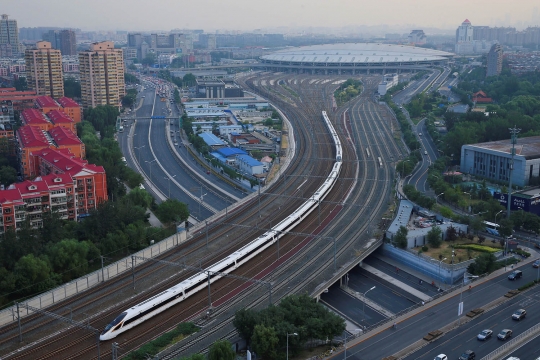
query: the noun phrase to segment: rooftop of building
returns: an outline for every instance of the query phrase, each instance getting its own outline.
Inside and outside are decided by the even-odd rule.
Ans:
[[[80,105],[72,99],[67,97],[62,97],[57,100],[60,105],[64,108],[66,108],[75,107],[80,108]]]
[[[202,138],[208,146],[216,146],[225,145],[225,143],[216,136],[210,133],[202,133],[197,135]]]
[[[402,45],[398,45],[375,43],[343,43],[341,44],[330,44],[299,47],[282,50],[261,57],[262,60],[310,63],[383,63],[406,62],[413,61],[417,62],[439,60],[443,60],[454,55],[451,53],[425,48]]]
[[[43,149],[32,153],[33,155],[41,157],[42,159],[55,166],[60,172],[67,173],[74,175],[86,171],[92,173],[105,173],[104,167],[90,164],[86,161],[76,157],[66,149]]]
[[[223,86],[225,85],[223,81],[221,80],[210,80],[200,79],[196,79],[196,81],[197,85],[202,86]]]
[[[21,119],[24,125],[39,125],[46,124],[50,123],[43,113],[35,109],[26,109],[21,112]]]
[[[527,160],[540,158],[540,136],[533,136],[531,137],[518,138],[515,147],[515,153],[516,155],[525,157]],[[481,148],[479,149],[490,150],[510,154],[512,153],[512,145],[510,139],[467,145],[470,147]]]
[[[243,162],[249,165],[250,166],[258,166],[263,165],[262,163],[248,155],[238,155],[237,158],[238,159]]]
[[[74,120],[63,112],[58,110],[53,110],[47,113],[47,117],[55,124],[64,123],[72,123],[75,121]]]
[[[58,146],[78,145],[82,144],[81,140],[70,130],[63,127],[57,126],[50,130],[49,133],[54,140]]]
[[[238,155],[247,155],[247,153],[245,151],[238,148],[232,148],[226,147],[218,150],[216,151],[220,154],[226,157],[228,157]]]
[[[17,131],[17,136],[20,142],[22,143],[23,147],[47,147],[50,145],[46,137],[41,129],[31,126],[27,125],[20,127]]]
[[[24,204],[24,202],[18,189],[14,188],[9,188],[4,190],[0,190],[0,204],[11,203],[15,203]]]
[[[35,100],[35,101],[38,106],[42,108],[47,107],[57,107],[61,106],[51,97],[49,96],[38,96]]]

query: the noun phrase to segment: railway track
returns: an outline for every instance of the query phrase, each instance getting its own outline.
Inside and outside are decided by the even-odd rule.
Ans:
[[[105,311],[102,315],[101,315],[92,319],[91,321],[91,325],[99,328],[103,326],[103,323],[100,327],[100,322],[110,320],[114,311],[119,311],[117,310]],[[79,336],[77,340],[69,344],[71,348],[80,347],[78,344],[89,341],[89,335],[84,336]],[[174,280],[164,284],[157,290],[148,293],[144,296],[150,296],[155,293],[161,290],[161,288],[169,286],[169,283],[178,281],[179,280]],[[287,201],[282,204],[285,210],[293,205],[294,201]],[[78,351],[73,351],[75,357],[80,357],[84,353],[83,349]],[[40,355],[41,356],[43,352],[47,352],[54,355],[54,350],[52,351],[46,350],[45,348],[41,348],[42,352]],[[69,334],[70,339],[71,338],[75,337],[74,334],[77,334],[78,331],[73,331],[75,332]],[[20,354],[14,358],[24,358],[26,354]],[[158,270],[154,270],[153,272],[159,271],[163,267],[153,266]],[[87,347],[88,349],[96,347],[92,340],[92,345]],[[229,216],[229,221],[234,220],[234,213],[233,216]],[[252,231],[252,234],[248,234],[252,237],[256,234],[256,231]],[[307,190],[312,190],[316,187],[313,185]],[[66,350],[61,347],[60,348],[64,355]],[[273,221],[278,221],[279,217],[274,217]],[[58,341],[60,343],[65,342],[65,338]],[[243,228],[241,233],[245,234],[247,232]],[[125,306],[129,306],[129,301],[123,305]],[[28,356],[31,357],[35,356],[35,353],[33,353]],[[156,332],[155,327],[153,330],[154,334]],[[296,166],[299,167],[298,160]],[[290,204],[288,207],[286,204]],[[190,254],[184,254],[185,256]],[[140,300],[134,300],[135,302]],[[49,343],[53,343],[51,340]],[[217,236],[224,234],[222,233]],[[237,245],[240,246],[241,244]]]

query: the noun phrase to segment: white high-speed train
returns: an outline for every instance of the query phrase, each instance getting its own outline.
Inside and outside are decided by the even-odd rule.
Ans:
[[[156,295],[124,311],[105,327],[100,336],[100,341],[109,340],[168,309],[208,286],[208,276],[211,283],[217,280],[221,277],[220,273],[230,273],[272,245],[280,238],[284,236],[311,213],[327,195],[331,191],[339,176],[342,164],[342,147],[338,136],[325,111],[323,111],[322,116],[333,138],[336,153],[334,165],[326,180],[308,200],[287,217],[274,227],[251,242],[203,271]]]

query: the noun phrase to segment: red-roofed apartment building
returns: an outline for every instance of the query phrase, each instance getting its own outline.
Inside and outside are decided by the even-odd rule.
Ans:
[[[21,112],[21,121],[23,125],[27,125],[38,128],[47,132],[53,125],[47,118],[43,113],[35,109],[27,109]]]
[[[35,104],[38,109],[41,110],[42,113],[46,114],[50,111],[55,110],[61,110],[62,108],[59,103],[56,102],[52,97],[48,96],[40,96],[35,99]]]
[[[36,91],[18,91],[14,88],[0,88],[0,102],[5,101],[12,101],[14,110],[22,110],[27,108],[31,108],[34,106],[34,102],[37,97]]]
[[[41,96],[36,98],[35,102],[35,106],[45,114],[47,114],[51,111],[56,110],[60,111],[72,118],[75,123],[81,122],[82,118],[82,113],[81,106],[71,99],[66,97],[62,97],[56,100],[51,97],[47,96]]]
[[[73,119],[75,123],[78,123],[82,121],[82,109],[80,105],[76,102],[70,98],[66,97],[61,97],[63,98],[57,99],[58,103],[62,106],[63,112],[67,114],[69,117]]]
[[[50,130],[49,133],[56,145],[58,149],[68,149],[72,154],[78,158],[84,159],[86,157],[85,150],[85,145],[71,130],[58,126]]]
[[[18,144],[17,148],[17,152],[21,173],[26,178],[36,177],[38,174],[34,173],[33,169],[36,167],[33,163],[34,159],[31,157],[31,153],[35,151],[53,146],[49,141],[41,128],[33,126],[23,126],[17,130],[17,140]]]
[[[89,164],[82,160],[76,158],[66,150],[43,149],[34,155],[39,163],[43,175],[31,181],[26,181],[9,186],[6,190],[0,190],[0,210],[2,214],[0,218],[0,233],[10,227],[14,229],[19,228],[21,222],[28,218],[32,227],[39,227],[43,225],[43,213],[51,210],[58,212],[63,219],[75,220],[80,214],[85,214],[102,202],[107,200],[106,176],[103,167]]]
[[[47,116],[51,122],[55,126],[59,126],[68,129],[74,133],[76,134],[76,128],[74,120],[69,116],[63,112],[58,110],[53,110],[48,113],[47,112]]]

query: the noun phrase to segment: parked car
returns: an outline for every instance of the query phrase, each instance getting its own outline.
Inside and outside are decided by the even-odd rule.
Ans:
[[[489,329],[484,329],[486,330],[482,330],[477,336],[477,339],[481,341],[487,340],[488,339],[492,336],[493,332],[493,331]]]
[[[435,360],[448,360],[448,357],[444,354],[440,354],[433,359]]]
[[[518,279],[522,277],[522,271],[518,270],[514,270],[508,277],[508,279],[512,281]]]
[[[459,358],[459,360],[471,360],[475,359],[475,355],[474,351],[470,350],[466,350]]]
[[[497,335],[498,339],[502,340],[506,340],[510,338],[512,335],[512,330],[508,329],[504,329]]]
[[[512,319],[514,320],[518,320],[518,321],[524,318],[525,318],[526,314],[526,310],[524,309],[517,309],[512,315]]]

